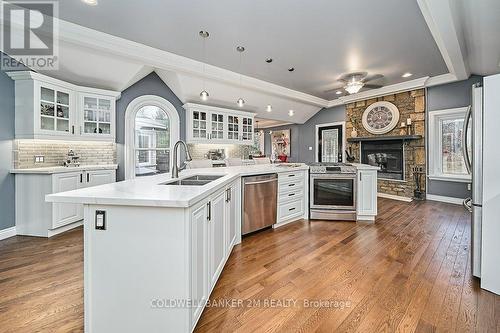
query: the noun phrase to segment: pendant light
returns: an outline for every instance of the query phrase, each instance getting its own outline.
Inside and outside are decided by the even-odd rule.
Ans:
[[[272,105],[270,104],[269,103],[266,107],[266,112],[272,112]],[[273,61],[273,59],[272,58],[268,58],[265,60],[267,64],[271,64]],[[270,78],[270,70],[268,65],[268,78]]]
[[[206,65],[206,47],[205,42],[206,44],[206,40],[209,36],[209,33],[206,31],[203,31],[203,30],[199,32],[200,37],[204,38],[203,39],[203,89],[200,93],[200,97],[202,101],[207,101],[209,97],[209,93],[206,91],[205,87],[206,73],[205,69]]]
[[[240,74],[240,84],[239,82],[240,88],[240,92],[242,91],[241,86],[242,88],[242,79],[241,68],[242,58],[242,54],[245,50],[246,49],[242,46],[237,46],[236,50],[238,51],[240,55],[239,58],[239,70],[238,70]],[[237,101],[237,105],[241,108],[245,105],[245,103],[244,99],[240,97]]]

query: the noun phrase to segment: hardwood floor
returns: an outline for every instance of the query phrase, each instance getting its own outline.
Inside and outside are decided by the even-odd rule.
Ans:
[[[294,332],[376,332],[380,331],[423,332],[445,331],[452,332],[500,332],[500,297],[480,289],[478,282],[470,273],[470,228],[469,215],[459,206],[433,202],[405,203],[379,198],[379,214],[376,225],[366,225],[347,222],[302,221],[276,230],[269,230],[247,237],[241,245],[235,247],[197,327],[196,332]],[[83,330],[83,262],[82,232],[81,228],[50,239],[15,237],[0,242],[0,332],[75,332]]]

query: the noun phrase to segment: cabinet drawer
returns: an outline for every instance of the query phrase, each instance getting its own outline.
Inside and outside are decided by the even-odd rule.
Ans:
[[[303,187],[292,187],[292,190],[290,190],[284,191],[279,193],[278,200],[279,203],[297,200],[298,199],[303,199],[305,194]]]
[[[279,173],[278,176],[279,183],[287,183],[291,181],[303,180],[304,174],[304,172],[296,171],[295,172]]]
[[[281,221],[289,218],[294,216],[303,214],[303,200],[301,197],[301,199],[293,201],[286,203],[280,204],[278,208],[278,220]]]
[[[291,191],[297,189],[303,190],[304,188],[304,184],[302,180],[296,179],[298,180],[288,182],[286,183],[279,183],[278,185],[278,189],[280,194],[286,192]]]

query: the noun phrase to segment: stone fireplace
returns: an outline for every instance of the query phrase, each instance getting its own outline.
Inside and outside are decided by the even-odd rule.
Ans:
[[[396,140],[392,141],[366,141],[361,143],[361,163],[368,164],[379,167],[378,176],[379,179],[397,180],[405,181],[404,162],[405,158],[404,157],[403,140]]]
[[[416,90],[408,91],[351,103],[346,106],[346,135],[348,146],[355,158],[355,162],[360,162],[380,166],[382,170],[378,173],[378,192],[383,195],[412,198],[417,187],[412,169],[417,167],[425,173],[426,167],[425,136],[425,89]],[[399,123],[404,122],[409,118],[412,122],[413,136],[405,136],[407,133],[398,126],[386,134],[380,135],[374,135],[365,130],[362,125],[362,115],[366,108],[377,101],[387,101],[393,103],[399,110],[400,116]],[[355,125],[358,134],[356,138],[351,137],[351,133]],[[420,183],[421,191],[425,192],[425,181]]]

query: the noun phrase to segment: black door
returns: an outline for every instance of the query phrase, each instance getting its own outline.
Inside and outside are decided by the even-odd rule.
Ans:
[[[342,125],[336,125],[332,126],[318,127],[318,162],[343,162],[342,158],[343,154],[343,130]]]

